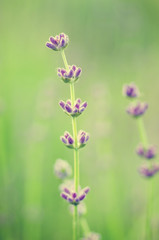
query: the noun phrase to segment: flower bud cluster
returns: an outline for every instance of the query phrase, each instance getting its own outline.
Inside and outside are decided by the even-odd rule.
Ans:
[[[80,130],[77,137],[77,146],[75,146],[75,141],[74,139],[69,132],[65,131],[64,135],[60,137],[61,141],[65,144],[66,147],[74,149],[79,149],[85,146],[87,142],[89,139],[89,134],[82,130]]]
[[[67,47],[69,40],[68,36],[66,34],[62,33],[58,35],[57,35],[54,37],[50,37],[50,42],[47,42],[46,45],[47,47],[53,50],[58,51],[62,50]]]
[[[85,187],[85,188],[81,190],[79,194],[75,192],[70,189],[66,188],[63,189],[65,190],[61,193],[61,197],[67,201],[71,204],[74,205],[78,205],[86,196],[90,190],[90,188],[89,187]]]
[[[77,99],[75,102],[74,106],[71,105],[71,100],[68,100],[65,102],[61,100],[59,103],[59,104],[63,110],[66,114],[73,117],[77,117],[85,110],[87,106],[87,102],[81,102],[81,99]]]
[[[73,65],[68,67],[70,68],[67,70],[63,68],[58,68],[57,73],[58,76],[66,83],[73,83],[77,81],[81,74],[82,70],[80,67],[75,67],[77,66]]]

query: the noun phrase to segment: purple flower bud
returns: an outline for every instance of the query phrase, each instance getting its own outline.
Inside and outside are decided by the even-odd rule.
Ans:
[[[60,138],[63,143],[66,144],[67,144],[67,143],[66,139],[62,136]]]
[[[59,103],[60,106],[64,109],[65,109],[65,102],[61,100]]]
[[[62,33],[63,34],[57,35],[54,37],[50,37],[50,42],[46,43],[46,46],[56,51],[59,51],[65,48],[66,47],[67,47],[69,40],[68,36],[66,34]]]
[[[57,72],[58,76],[60,76],[65,83],[72,82],[78,81],[77,80],[79,77],[81,73],[81,68],[76,69],[76,66],[74,65],[70,66],[69,65],[69,70],[67,69],[68,70],[64,69],[60,69],[59,67],[58,74]]]
[[[159,170],[159,165],[154,164],[150,167],[149,167],[145,165],[141,166],[139,170],[139,172],[142,176],[147,177],[151,177],[155,175]]]
[[[70,105],[66,104],[65,107],[66,111],[69,113],[73,112],[72,111],[72,107],[71,109]]]
[[[46,45],[48,47],[51,49],[56,50],[56,46],[54,44],[47,42]]]
[[[69,189],[65,187],[64,190],[64,192],[70,195],[71,194]]]
[[[138,155],[143,157],[147,159],[151,159],[155,157],[156,155],[156,150],[155,146],[150,146],[146,148],[143,147],[141,143],[137,148],[136,152],[137,152]]]
[[[143,157],[144,155],[144,151],[145,153],[143,146],[141,144],[137,147],[136,152],[138,155]]]
[[[77,193],[73,192],[75,193],[72,193],[72,197],[75,199],[77,197]]]
[[[71,101],[69,100],[67,100],[66,103],[71,106]]]
[[[82,68],[78,68],[75,73],[75,78],[78,78],[80,75],[82,70],[80,69]]]
[[[148,107],[148,105],[149,104],[145,103],[138,102],[138,103],[134,105],[135,104],[130,104],[128,108],[127,109],[127,113],[135,117],[136,117],[140,116],[144,114]]]
[[[74,142],[74,141],[72,137],[70,135],[68,138],[68,142],[71,146]]]
[[[86,196],[87,195],[83,194],[79,196],[79,200],[82,201]]]
[[[80,143],[83,144],[85,143],[85,135],[82,135],[80,139],[79,140]]]
[[[89,194],[87,193],[91,190],[89,189],[91,188],[87,187],[83,189],[84,193]]]
[[[65,193],[61,193],[61,197],[66,200],[68,199],[68,197]]]
[[[86,103],[88,102],[84,102],[81,106],[82,109],[82,107],[86,108],[88,104]]]
[[[52,37],[50,37],[50,42],[53,43],[56,47],[58,44],[58,42]]]
[[[128,97],[132,98],[139,97],[139,91],[137,87],[132,83],[133,84],[125,85],[123,88],[123,94]]]

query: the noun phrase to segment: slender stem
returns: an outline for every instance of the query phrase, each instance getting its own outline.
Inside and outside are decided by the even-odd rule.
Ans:
[[[152,236],[151,221],[153,206],[152,208],[153,196],[153,179],[152,179],[146,184],[148,184],[147,189],[147,195],[146,212],[146,226],[145,235],[146,233],[145,239],[148,240],[152,240]],[[142,143],[144,148],[147,148],[149,143],[148,144],[148,139],[146,131],[142,117],[139,117],[137,120],[138,127],[140,136],[141,143]],[[152,167],[152,159],[149,163],[149,166]]]
[[[74,184],[75,192],[78,193],[79,185],[79,153],[78,149],[77,132],[77,122],[75,117],[72,117],[72,125],[73,135],[75,143],[74,156]],[[77,240],[78,238],[78,231],[79,226],[78,221],[78,207],[76,206],[74,207],[73,222],[73,240]],[[70,88],[71,102],[72,106],[74,105],[75,101],[75,94],[74,83],[70,83]],[[69,66],[63,49],[61,52],[64,64],[67,70],[69,69]]]
[[[85,236],[89,236],[87,235],[91,232],[90,231],[87,221],[84,217],[81,217],[80,220],[81,225],[84,235]]]
[[[140,117],[137,119],[138,129],[139,129],[140,139],[146,149],[147,145],[148,147],[148,140],[144,124],[142,117]]]

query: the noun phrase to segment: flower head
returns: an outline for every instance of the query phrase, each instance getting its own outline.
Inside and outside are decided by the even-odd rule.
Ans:
[[[72,189],[66,188],[65,187],[62,193],[61,192],[61,197],[67,201],[71,204],[74,205],[78,205],[86,196],[90,190],[90,189],[91,188],[87,187],[83,189],[82,189],[78,195],[76,192],[72,191]]]
[[[138,117],[144,114],[148,107],[148,104],[143,102],[143,103],[141,102],[140,102],[133,104],[132,102],[127,109],[127,113],[135,117]]]
[[[65,131],[64,135],[60,137],[61,141],[65,144],[66,147],[70,148],[74,148],[74,140],[70,133],[66,131]]]
[[[132,98],[139,97],[139,91],[135,84],[131,83],[132,84],[126,85],[123,87],[123,92],[124,96],[126,96]]]
[[[149,167],[145,165],[144,165],[140,167],[139,172],[142,176],[147,177],[151,177],[155,175],[159,170],[159,165],[158,164],[154,164],[150,167]]]
[[[63,110],[66,114],[72,116],[72,117],[76,117],[80,115],[86,108],[87,106],[87,102],[81,102],[81,100],[79,99],[77,99],[73,107],[72,108],[71,102],[72,101],[68,100],[65,102],[61,100],[59,103],[59,104]]]
[[[52,50],[59,51],[67,47],[69,40],[68,36],[66,34],[62,33],[58,35],[57,35],[54,37],[50,37],[50,42],[47,42],[46,45],[48,47],[52,49]]]
[[[84,147],[89,139],[89,134],[82,130],[80,130],[77,137],[77,146],[74,145],[75,141],[74,139],[69,132],[65,131],[64,135],[60,137],[61,141],[65,144],[66,147],[71,148],[76,148],[78,149]]]
[[[61,159],[57,159],[54,165],[54,172],[56,176],[60,179],[64,179],[71,176],[72,172],[72,168],[71,167],[67,161]]]
[[[156,155],[156,147],[151,145],[152,146],[147,147],[149,148],[144,148],[142,144],[141,144],[137,147],[136,152],[138,155],[147,159],[151,159],[155,157]]]
[[[57,73],[57,74],[65,83],[69,83],[76,82],[80,76],[82,71],[81,68],[77,67],[74,65],[71,66],[70,65],[68,70],[67,70],[63,68],[58,68]]]
[[[84,147],[89,139],[89,134],[82,130],[80,130],[78,134],[78,144],[79,148],[80,148]]]
[[[90,232],[88,236],[81,239],[84,240],[100,240],[101,239],[101,235],[99,233],[91,232]]]

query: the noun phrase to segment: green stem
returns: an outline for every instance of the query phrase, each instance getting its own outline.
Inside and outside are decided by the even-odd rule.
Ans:
[[[75,117],[72,117],[72,125],[73,135],[75,143],[74,156],[74,184],[75,192],[78,193],[79,185],[79,153],[78,149],[77,132],[77,122]],[[76,206],[74,207],[73,222],[73,240],[77,240],[78,238],[78,231],[79,226],[78,221],[78,207]],[[75,94],[74,83],[70,83],[70,88],[71,102],[72,106],[74,105],[75,101]],[[69,67],[65,54],[63,49],[61,52],[64,64],[66,69],[67,69],[68,71]]]
[[[142,117],[139,117],[137,120],[138,127],[140,136],[140,139],[142,143],[145,148],[148,147],[148,140],[144,124]]]
[[[81,217],[80,219],[80,223],[85,237],[86,236],[87,237],[90,232],[90,231],[87,221],[84,217]]]

